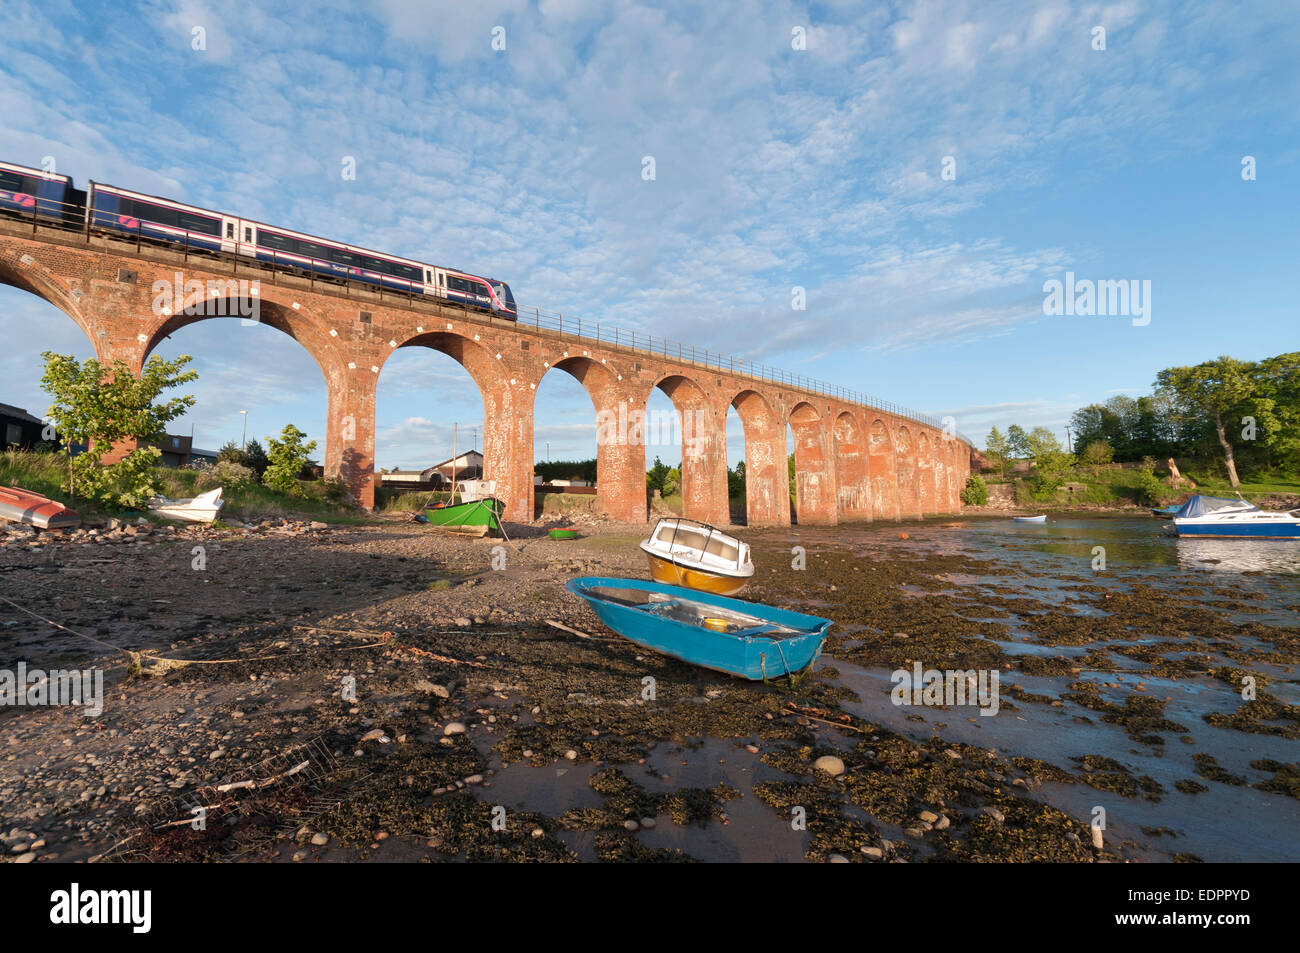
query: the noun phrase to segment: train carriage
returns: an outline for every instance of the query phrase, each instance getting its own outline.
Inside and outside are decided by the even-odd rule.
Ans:
[[[508,284],[464,271],[432,265],[326,239],[93,181],[84,201],[87,226],[103,233],[114,233],[137,240],[182,245],[190,249],[254,258],[281,267],[313,273],[343,281],[356,281],[400,291],[443,298],[490,311],[511,321],[517,318],[517,305]]]
[[[46,171],[0,161],[0,211],[28,218],[37,218],[47,222],[79,227],[82,221],[85,193],[76,189],[70,177]]]

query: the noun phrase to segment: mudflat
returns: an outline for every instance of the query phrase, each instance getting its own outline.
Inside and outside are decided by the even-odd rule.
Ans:
[[[753,546],[757,575],[741,597],[828,616],[837,624],[814,671],[793,683],[742,681],[648,653],[610,633],[562,584],[576,574],[648,575],[636,544],[647,528],[606,522],[583,527],[580,540],[553,540],[522,526],[510,541],[451,537],[411,523],[123,533],[98,543],[42,536],[0,546],[0,668],[103,671],[102,711],[69,705],[8,705],[0,710],[0,832],[6,856],[31,862],[90,860],[787,860],[875,862],[1044,859],[1081,862],[1292,859],[1300,849],[1300,709],[1295,666],[1300,654],[1300,548],[1224,549],[1159,538],[1154,520],[1057,517],[1031,529],[993,518],[740,531]],[[940,677],[931,693],[909,683],[931,671]]]

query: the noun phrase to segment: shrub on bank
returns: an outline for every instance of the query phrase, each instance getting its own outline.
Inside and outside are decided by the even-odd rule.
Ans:
[[[961,500],[964,505],[981,506],[986,505],[988,498],[988,488],[982,477],[977,474],[971,474],[968,478],[966,485],[961,494]]]

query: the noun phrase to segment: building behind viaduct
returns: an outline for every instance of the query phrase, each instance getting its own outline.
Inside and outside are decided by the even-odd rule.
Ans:
[[[915,517],[955,511],[970,468],[970,445],[932,422],[899,408],[868,403],[854,394],[711,353],[586,322],[521,313],[518,323],[434,299],[381,292],[371,286],[344,285],[237,261],[3,220],[0,224],[0,281],[40,296],[70,316],[88,336],[101,363],[123,360],[136,374],[162,339],[188,324],[239,311],[231,296],[232,282],[257,283],[258,320],[293,337],[314,357],[328,386],[325,474],[344,481],[358,504],[373,507],[376,384],[387,358],[399,347],[430,347],[458,360],[479,387],[484,407],[485,478],[495,480],[509,520],[528,522],[533,518],[534,397],[544,375],[557,368],[576,378],[591,398],[598,426],[598,488],[606,514],[625,521],[647,520],[643,418],[653,389],[667,393],[683,422],[682,488],[685,516],[722,524],[730,522],[725,438],[728,409],[735,406],[744,429],[747,514],[750,525],[790,524],[787,424],[794,434],[797,521],[803,525]],[[183,300],[159,307],[155,281],[172,286],[180,279],[219,289],[189,314]]]

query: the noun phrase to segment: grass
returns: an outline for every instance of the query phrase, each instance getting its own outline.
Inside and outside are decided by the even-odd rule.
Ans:
[[[1034,498],[1025,479],[1014,479],[1017,501],[1023,504],[1042,503],[1062,505],[1078,504],[1151,506],[1155,504],[1145,498],[1142,489],[1142,471],[1136,468],[1102,467],[1095,472],[1088,466],[1078,466],[1068,473],[1066,481],[1085,485],[1083,490],[1068,494],[1063,488],[1047,499]],[[1232,488],[1226,478],[1215,475],[1216,462],[1194,463],[1183,469],[1183,475],[1196,483],[1195,491],[1170,489],[1167,485],[1158,503],[1165,503],[1183,499],[1191,492],[1217,496],[1234,497],[1238,491],[1248,499],[1277,494],[1300,495],[1300,477],[1277,473],[1256,473],[1238,488]],[[1158,467],[1155,472],[1164,481],[1168,476],[1168,471]]]
[[[336,490],[323,481],[299,481],[306,497],[295,497],[258,484],[223,484],[223,516],[243,520],[280,516],[311,519],[329,523],[357,523],[365,521],[366,516],[355,508],[328,497]],[[42,494],[74,509],[86,520],[118,515],[121,511],[97,507],[83,499],[74,499],[62,490],[67,474],[66,458],[60,454],[10,450],[0,453],[0,485],[13,485]],[[220,484],[211,474],[200,471],[158,468],[155,472],[160,493],[166,497],[182,498],[191,497]]]

